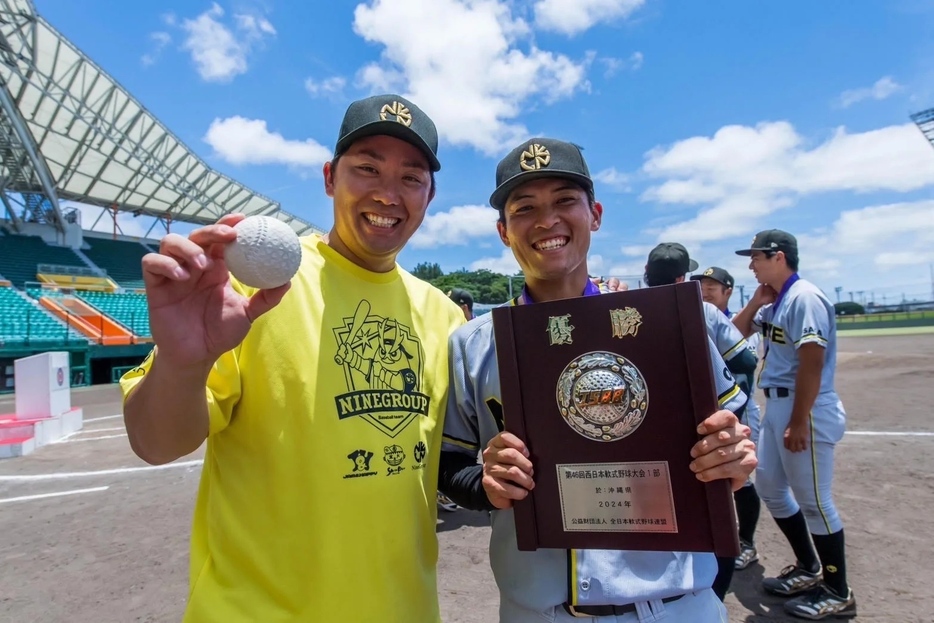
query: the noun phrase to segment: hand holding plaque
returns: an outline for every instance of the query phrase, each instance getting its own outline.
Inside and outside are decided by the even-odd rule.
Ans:
[[[534,486],[523,500],[521,491],[514,498],[518,546],[525,551],[541,547],[675,551],[711,551],[728,556],[739,552],[729,480],[701,482],[692,469],[710,469],[709,475],[732,475],[728,467],[714,465],[741,451],[743,431],[734,431],[722,443],[729,448],[725,458],[710,444],[722,442],[715,435],[698,444],[698,425],[718,409],[712,371],[699,295],[695,284],[680,285],[522,306],[497,308],[493,312],[503,396],[506,430],[525,443],[535,475]],[[729,427],[733,421],[724,414],[717,421]],[[493,471],[485,457],[485,476]]]

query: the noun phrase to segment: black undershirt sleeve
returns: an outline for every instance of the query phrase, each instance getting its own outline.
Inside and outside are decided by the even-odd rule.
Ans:
[[[446,495],[459,506],[469,510],[486,511],[495,510],[494,506],[490,503],[482,486],[482,465],[478,464],[476,458],[461,452],[453,451],[442,451],[440,456],[439,479],[439,490]]]
[[[743,349],[742,353],[737,355],[727,362],[728,369],[736,376],[750,375],[755,373],[758,363],[756,356],[749,349]]]

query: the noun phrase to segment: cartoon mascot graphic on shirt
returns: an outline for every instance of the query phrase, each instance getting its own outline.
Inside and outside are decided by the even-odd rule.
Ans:
[[[343,324],[333,330],[338,347],[334,361],[343,367],[347,392],[335,397],[339,419],[361,417],[393,439],[419,415],[428,416],[429,397],[420,392],[422,376],[422,349],[419,340],[413,336],[410,328],[396,319],[373,314],[368,300],[360,300],[353,316],[343,318]]]

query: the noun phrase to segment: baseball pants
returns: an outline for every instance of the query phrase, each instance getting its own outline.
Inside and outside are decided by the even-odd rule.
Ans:
[[[801,452],[793,453],[784,448],[784,433],[789,424],[794,400],[794,392],[783,398],[767,398],[765,414],[761,421],[758,449],[758,466],[756,470],[756,488],[761,498],[774,518],[780,519],[789,517],[802,510],[811,533],[817,535],[837,533],[843,526],[833,502],[831,490],[834,468],[834,448],[845,432],[845,413],[842,403],[835,392],[819,394],[812,409],[809,420],[811,432],[807,449]]]
[[[673,602],[665,603],[658,601],[636,603],[637,611],[625,615],[584,618],[574,617],[566,612],[562,606],[553,607],[543,612],[533,611],[514,603],[503,597],[500,606],[500,623],[577,623],[581,622],[600,623],[653,623],[657,622],[676,623],[684,622],[699,623],[728,623],[728,615],[725,607],[710,588],[685,596]]]

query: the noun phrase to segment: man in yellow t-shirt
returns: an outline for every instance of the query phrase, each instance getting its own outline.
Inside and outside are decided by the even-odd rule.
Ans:
[[[465,320],[460,310],[441,292],[399,268],[395,258],[422,221],[433,194],[438,134],[432,121],[412,103],[396,95],[381,95],[354,102],[346,112],[333,158],[324,168],[325,191],[334,202],[334,226],[327,235],[302,239],[302,265],[289,285],[259,292],[229,277],[222,249],[236,237],[237,214],[183,236],[170,234],[142,261],[155,348],[144,363],[121,379],[128,438],[136,454],[151,464],[168,463],[207,444],[192,530],[189,597],[184,623],[363,621],[439,621],[436,580],[435,493],[447,381],[448,335]]]

